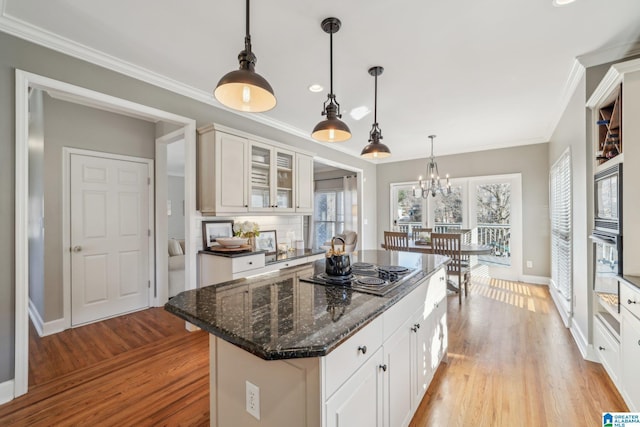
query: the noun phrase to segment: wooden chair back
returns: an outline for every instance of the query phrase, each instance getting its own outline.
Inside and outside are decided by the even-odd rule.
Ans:
[[[404,232],[398,232],[384,231],[384,242],[386,250],[401,250],[408,251],[408,233]]]
[[[468,263],[463,258],[461,252],[461,233],[431,233],[431,244],[433,253],[449,257],[451,260],[447,266],[447,273],[449,277],[453,276],[457,276],[459,301],[462,302],[462,286],[464,285],[466,296],[468,293],[468,284],[470,271]]]
[[[412,239],[416,240],[417,239],[420,237],[421,233],[432,233],[433,228],[421,228],[416,227],[412,228]]]

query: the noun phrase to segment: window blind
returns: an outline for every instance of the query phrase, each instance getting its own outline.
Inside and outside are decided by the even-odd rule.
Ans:
[[[552,285],[561,298],[554,299],[559,309],[564,310],[564,314],[570,315],[572,307],[573,286],[572,275],[572,197],[571,174],[571,155],[568,148],[553,165],[550,172],[550,202],[551,236],[551,261]]]

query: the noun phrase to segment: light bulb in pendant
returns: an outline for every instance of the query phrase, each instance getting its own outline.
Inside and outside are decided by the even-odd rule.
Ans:
[[[329,132],[329,140],[331,140],[331,141],[335,139],[335,131],[334,129],[330,129]]]
[[[249,86],[245,86],[247,85],[243,86],[242,95],[243,104],[244,103],[249,103],[251,100],[251,94]]]

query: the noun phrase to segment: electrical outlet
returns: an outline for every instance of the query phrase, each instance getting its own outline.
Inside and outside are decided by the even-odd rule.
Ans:
[[[248,381],[246,381],[246,411],[253,416],[258,420],[260,420],[260,392],[259,387],[255,385]]]
[[[529,260],[526,263],[527,268],[533,268],[533,262]]]

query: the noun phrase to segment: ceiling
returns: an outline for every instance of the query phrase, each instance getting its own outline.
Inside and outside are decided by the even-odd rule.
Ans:
[[[310,139],[311,130],[322,118],[320,114],[329,88],[329,36],[320,29],[320,21],[333,15],[342,21],[342,28],[334,36],[334,91],[353,134],[351,141],[335,144],[335,148],[357,157],[367,141],[373,120],[372,113],[357,122],[347,112],[363,105],[373,111],[374,79],[366,70],[376,64],[385,68],[378,80],[378,120],[385,140],[393,153],[387,162],[428,156],[428,134],[436,134],[435,155],[440,155],[545,142],[549,140],[579,76],[578,61],[586,66],[609,61],[631,53],[640,53],[640,0],[580,0],[562,7],[553,7],[551,0],[462,0],[458,1],[390,0],[311,1],[307,0],[254,0],[251,5],[251,30],[253,50],[258,58],[256,70],[272,84],[279,103],[271,112],[244,116]],[[221,76],[238,67],[237,54],[243,49],[245,2],[238,0],[191,0],[185,3],[173,0],[1,0],[0,29],[135,76],[146,76],[154,82],[220,107],[211,94]],[[326,89],[312,94],[307,87],[317,82]]]

